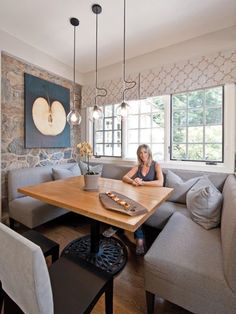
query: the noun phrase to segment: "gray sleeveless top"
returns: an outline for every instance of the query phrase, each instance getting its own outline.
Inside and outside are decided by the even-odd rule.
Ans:
[[[138,177],[142,179],[144,181],[152,181],[157,180],[156,176],[156,172],[155,167],[156,163],[157,162],[153,161],[152,162],[149,169],[148,173],[144,176],[143,177],[142,171],[142,167],[140,166],[139,165],[138,170],[134,176],[134,177]]]

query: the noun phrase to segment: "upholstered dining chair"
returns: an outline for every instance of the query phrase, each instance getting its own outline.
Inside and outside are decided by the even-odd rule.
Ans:
[[[86,265],[80,265],[79,263],[64,257],[59,258],[48,270],[44,256],[39,246],[35,244],[1,223],[0,224],[0,281],[4,293],[4,314],[20,313],[31,314],[63,314],[90,313],[92,309],[97,302],[101,295],[105,292],[105,306],[107,314],[112,313],[113,288],[113,277],[96,269],[88,269]]]

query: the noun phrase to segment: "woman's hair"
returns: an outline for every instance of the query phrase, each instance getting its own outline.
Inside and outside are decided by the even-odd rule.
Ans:
[[[144,164],[143,163],[140,157],[140,153],[142,149],[146,150],[146,151],[148,154],[148,158],[147,162],[149,166],[150,166],[153,160],[152,156],[152,152],[150,148],[147,144],[142,144],[138,146],[137,152],[138,164],[140,165]]]

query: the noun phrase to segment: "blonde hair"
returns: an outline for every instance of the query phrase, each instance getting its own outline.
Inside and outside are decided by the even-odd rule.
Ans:
[[[137,154],[138,162],[139,165],[143,165],[143,162],[140,157],[141,150],[144,149],[148,154],[148,158],[147,162],[149,166],[150,166],[153,160],[152,153],[151,149],[150,148],[147,144],[143,144],[139,145],[139,146],[137,150]]]

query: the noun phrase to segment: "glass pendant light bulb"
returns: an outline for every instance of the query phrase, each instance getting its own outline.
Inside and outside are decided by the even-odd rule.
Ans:
[[[75,126],[80,124],[81,122],[81,116],[79,112],[77,110],[73,109],[74,110],[71,110],[67,116],[67,121],[71,126]]]
[[[103,116],[103,112],[102,110],[99,106],[95,105],[92,112],[92,118],[95,120],[102,119],[104,115]]]
[[[122,117],[126,117],[128,113],[129,107],[129,105],[125,102],[123,101],[117,108],[117,115],[120,115]]]

